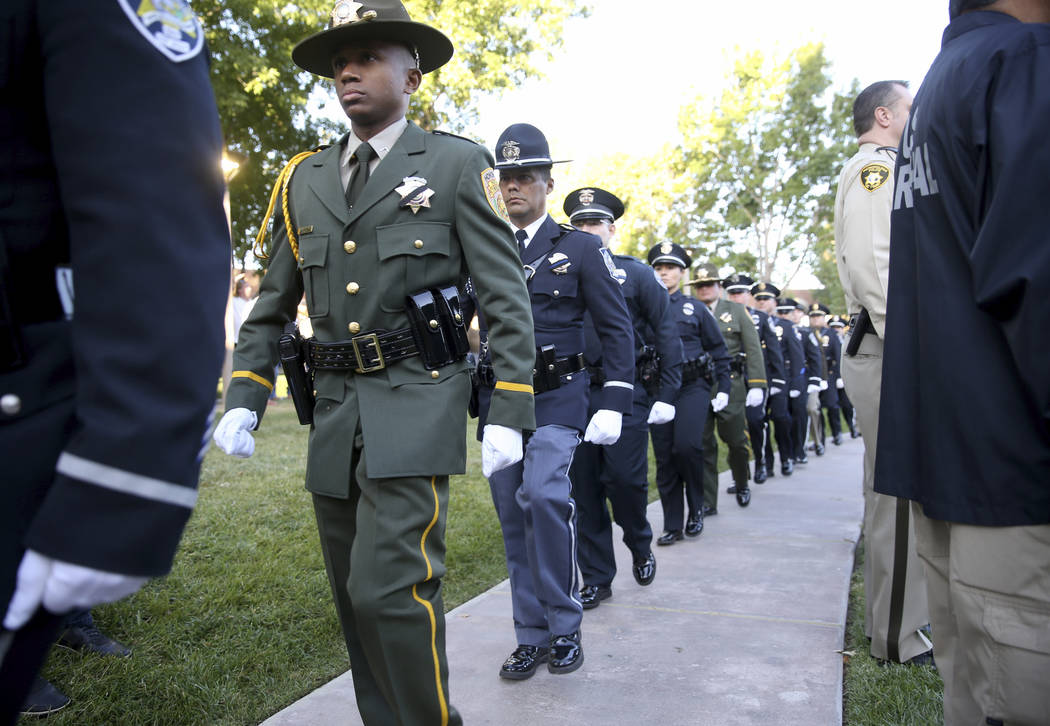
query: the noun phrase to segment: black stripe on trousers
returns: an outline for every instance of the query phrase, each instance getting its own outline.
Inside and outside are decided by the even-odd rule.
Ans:
[[[896,509],[894,560],[891,588],[889,623],[887,638],[887,651],[888,659],[895,662],[900,662],[899,641],[902,624],[907,573],[908,553],[908,542],[910,531],[910,501],[898,497]]]

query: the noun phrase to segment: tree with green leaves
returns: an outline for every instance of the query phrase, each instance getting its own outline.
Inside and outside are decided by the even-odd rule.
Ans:
[[[325,27],[334,0],[195,0],[194,7],[203,23],[212,57],[211,75],[229,151],[242,163],[230,187],[235,255],[242,260],[247,257],[263,217],[273,181],[284,163],[294,154],[337,139],[345,127],[319,114],[324,100],[331,94],[330,85],[293,65],[290,52],[297,42]],[[445,0],[439,3],[409,0],[404,3],[413,19],[438,27],[452,39],[457,51],[450,63],[427,77],[408,114],[412,120],[429,129],[461,130],[477,118],[477,103],[483,96],[519,87],[525,79],[539,75],[537,63],[544,57],[551,58],[561,43],[562,31],[568,19],[588,14],[588,6],[580,0],[536,0],[525,7],[510,0]]]
[[[802,46],[783,58],[772,58],[757,50],[746,54],[736,62],[729,83],[718,99],[698,98],[683,108],[678,121],[682,139],[676,158],[681,194],[673,204],[666,234],[693,252],[694,257],[769,279],[786,289],[802,265],[809,263],[827,290],[828,305],[842,307],[833,251],[826,257],[832,244],[834,187],[841,165],[852,153],[855,143],[850,123],[851,94],[840,95],[830,90],[829,64],[820,43]]]

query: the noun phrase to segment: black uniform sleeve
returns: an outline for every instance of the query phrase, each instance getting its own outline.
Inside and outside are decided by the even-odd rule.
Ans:
[[[804,379],[800,378],[803,369],[804,355],[801,343],[795,334],[795,330],[791,324],[782,320],[780,326],[782,333],[780,340],[785,357],[787,370],[789,387],[793,390],[805,390]]]
[[[714,360],[717,391],[729,394],[731,386],[730,369],[730,358],[725,341],[717,321],[704,304],[697,307],[700,311],[697,315],[700,325],[700,337],[704,352],[710,354]]]
[[[810,385],[819,385],[820,381],[824,379],[824,370],[825,366],[822,360],[823,356],[819,344],[814,342],[812,330],[807,330],[803,333],[802,340],[802,344],[805,356],[805,364],[807,380]]]
[[[825,330],[829,338],[828,355],[828,381],[831,386],[835,386],[837,381],[841,376],[840,366],[842,349],[838,334],[833,330],[829,328]]]
[[[760,319],[759,331],[769,378],[769,386],[785,389],[787,381],[783,352],[772,321],[768,316],[762,315]]]
[[[682,345],[666,288],[651,274],[651,270],[648,266],[638,265],[639,273],[637,302],[644,318],[653,334],[654,344],[661,359],[660,374],[660,388],[655,399],[672,405],[681,386],[681,372],[683,353]]]
[[[1006,55],[986,103],[988,137],[979,164],[985,175],[979,182],[984,203],[976,221],[978,232],[969,256],[976,304],[997,320],[1023,385],[1030,391],[1034,404],[1050,427],[1050,335],[1043,334],[1050,312],[1050,218],[1045,211],[1050,193],[1050,145],[1046,138],[1045,125],[1032,120],[1050,118],[1050,25],[1029,27],[1032,45],[1027,51]]]
[[[140,576],[161,575],[169,570],[178,539],[195,503],[199,467],[223,357],[224,317],[230,274],[230,239],[223,207],[222,140],[204,49],[176,63],[155,46],[118,3],[46,0],[34,4],[51,144],[69,240],[75,297],[73,336],[77,375],[76,426],[57,464],[56,478],[27,535],[26,546],[51,557],[98,569]]]

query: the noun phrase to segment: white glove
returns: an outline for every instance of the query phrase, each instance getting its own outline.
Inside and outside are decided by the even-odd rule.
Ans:
[[[610,445],[616,443],[620,436],[622,425],[622,413],[606,409],[602,409],[595,412],[585,430],[584,441],[599,445]]]
[[[819,385],[819,389],[820,391],[824,391],[828,389],[829,385],[827,381],[822,379]]]
[[[836,383],[837,390],[838,389],[844,389],[844,382],[842,378],[837,378]]]
[[[523,459],[523,439],[521,430],[494,424],[486,424],[483,431],[482,450],[482,473],[487,478],[493,473],[515,464]]]
[[[780,394],[783,390],[779,387],[773,386],[769,388],[769,395],[772,396]]]
[[[815,384],[809,384],[807,387],[807,393],[813,393],[818,392],[821,390],[819,385]]]
[[[789,395],[790,399],[794,399],[799,397],[801,392],[797,390],[790,390]]]
[[[673,420],[675,416],[676,411],[674,406],[657,400],[653,405],[649,414],[647,424],[664,424]]]
[[[726,408],[729,402],[729,394],[720,391],[711,401],[711,406],[714,412],[717,413]]]
[[[230,409],[223,416],[219,422],[213,434],[213,441],[227,454],[241,458],[248,458],[254,453],[255,445],[254,439],[249,432],[257,426],[258,420],[255,412],[243,407]]]
[[[761,405],[763,403],[764,395],[763,389],[759,388],[752,388],[747,391],[745,402],[745,407],[753,407]]]
[[[29,549],[24,554],[18,570],[15,590],[2,625],[9,630],[17,630],[29,620],[40,605],[53,614],[60,615],[76,609],[89,609],[97,605],[116,601],[139,590],[148,578],[102,571],[53,559]]]

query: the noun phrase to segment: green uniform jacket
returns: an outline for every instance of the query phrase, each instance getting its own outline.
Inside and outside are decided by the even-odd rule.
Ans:
[[[720,298],[716,303],[713,313],[718,322],[731,359],[742,350],[746,355],[747,389],[756,388],[766,389],[767,385],[765,366],[760,340],[752,319],[745,306]],[[737,378],[738,374],[734,371],[733,378]]]
[[[298,260],[291,250],[279,206],[271,262],[252,313],[242,327],[234,356],[234,377],[227,396],[227,409],[245,407],[262,416],[273,383],[277,339],[294,316],[304,290],[316,340],[323,342],[340,341],[378,329],[391,330],[409,327],[404,305],[406,295],[431,287],[463,286],[470,272],[480,306],[489,322],[489,344],[498,381],[487,422],[525,430],[535,429],[532,383],[535,358],[531,311],[522,268],[510,228],[496,212],[499,190],[490,155],[483,147],[458,137],[430,134],[411,124],[373,171],[352,213],[348,208],[339,174],[340,142],[300,162],[290,184],[290,207],[299,247]],[[459,474],[465,471],[465,433],[470,384],[465,360],[431,373],[417,356],[370,374],[320,370],[315,375],[316,403],[310,437],[306,485],[312,493],[348,497],[355,431],[362,432],[367,476],[374,478]],[[396,190],[406,177],[420,177],[434,193],[426,206],[413,213]]]

